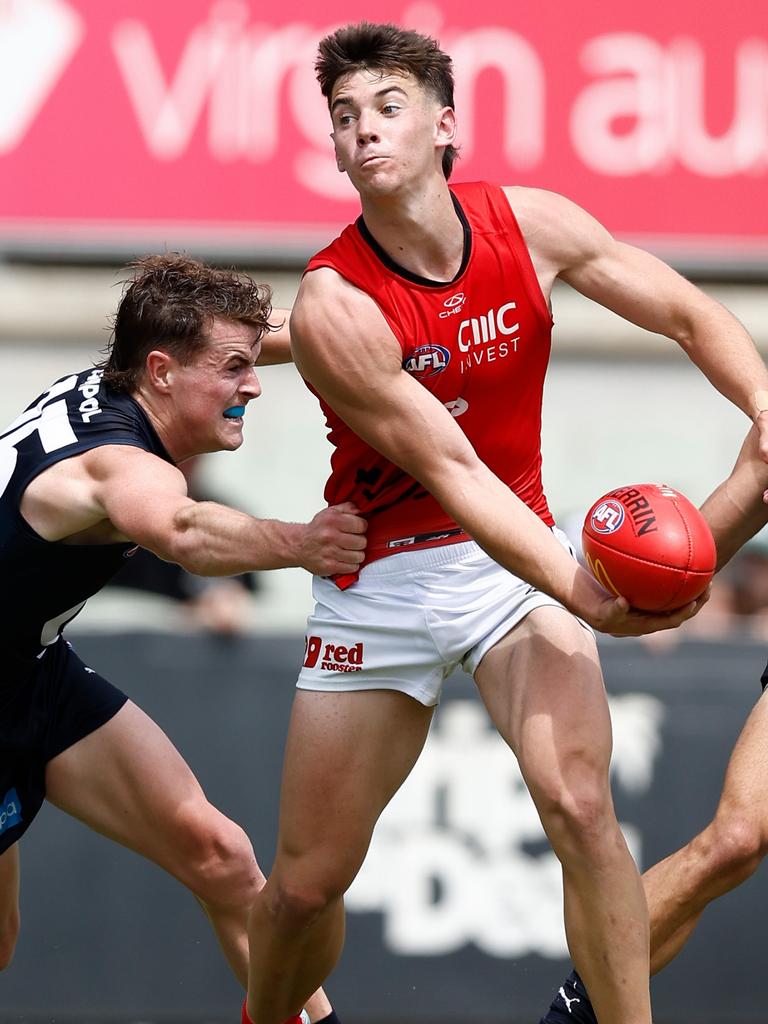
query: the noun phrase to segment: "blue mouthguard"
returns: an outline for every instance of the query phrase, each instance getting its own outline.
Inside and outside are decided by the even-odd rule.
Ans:
[[[238,418],[244,416],[245,412],[245,406],[240,405],[231,407],[226,410],[223,415],[227,418]]]

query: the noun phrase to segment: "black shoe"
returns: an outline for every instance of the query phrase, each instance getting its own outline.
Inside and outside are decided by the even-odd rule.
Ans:
[[[539,1024],[597,1024],[597,1020],[583,982],[577,972],[573,970],[565,980],[551,1004],[549,1009],[541,1020]]]

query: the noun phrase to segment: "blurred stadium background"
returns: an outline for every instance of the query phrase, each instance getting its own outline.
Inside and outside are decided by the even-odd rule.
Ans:
[[[705,8],[689,0],[665,5],[492,2],[325,3],[320,14],[293,0],[272,7],[250,0],[189,0],[183,5],[130,0],[0,0],[0,419],[8,421],[55,377],[98,359],[120,291],[121,266],[134,255],[173,248],[248,270],[274,287],[276,305],[291,306],[304,260],[356,215],[355,198],[331,157],[326,111],[310,70],[317,38],[348,19],[392,20],[437,35],[455,60],[462,155],[453,177],[535,185],[566,193],[617,233],[663,256],[737,313],[764,354],[768,345],[767,265],[768,247],[768,31],[761,6],[714,0]],[[486,727],[468,682],[454,681],[422,764],[382,823],[363,874],[350,895],[350,943],[331,986],[346,1020],[360,1023],[536,1021],[565,967],[558,875],[511,759]],[[23,933],[15,963],[0,980],[0,1021],[220,1021],[237,1019],[238,995],[195,907],[171,881],[49,809],[24,841]],[[235,637],[209,634],[177,602],[115,588],[94,599],[70,630],[81,652],[157,717],[202,777],[212,798],[247,827],[265,866],[273,850],[281,745],[310,597],[308,579],[298,570],[264,575]],[[700,502],[731,467],[748,421],[710,386],[671,341],[645,334],[562,287],[554,294],[555,344],[544,409],[544,474],[551,507],[571,533],[595,497],[619,484],[662,479]],[[768,555],[759,541],[722,584],[708,616],[665,644],[603,643],[616,724],[615,780],[620,814],[643,867],[687,840],[712,814],[730,746],[754,697],[765,656]],[[290,366],[263,370],[264,395],[249,412],[242,451],[210,458],[200,467],[204,488],[257,515],[308,519],[320,506],[329,453],[318,408]],[[658,1024],[691,1019],[718,1024],[763,1021],[760,906],[766,894],[760,875],[708,913],[689,949],[655,984]]]

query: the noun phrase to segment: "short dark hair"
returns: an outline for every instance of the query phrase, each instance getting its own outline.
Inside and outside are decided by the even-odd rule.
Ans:
[[[255,329],[257,339],[271,329],[269,322],[272,294],[269,286],[256,284],[248,275],[232,270],[216,268],[180,253],[142,256],[128,265],[133,277],[127,282],[114,319],[112,335],[106,351],[103,379],[113,390],[130,392],[137,387],[148,355],[153,349],[164,349],[185,365],[208,345],[208,332],[215,318],[246,324]]]
[[[364,21],[343,27],[322,39],[319,45],[315,69],[322,93],[330,104],[333,87],[340,77],[364,69],[409,74],[428,90],[444,106],[454,108],[454,82],[451,58],[441,50],[433,38],[389,23],[377,24]],[[449,179],[458,151],[455,146],[449,145],[443,152],[442,166],[445,177]]]

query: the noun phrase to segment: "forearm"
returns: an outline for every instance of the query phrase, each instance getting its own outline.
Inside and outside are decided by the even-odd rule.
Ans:
[[[515,575],[558,600],[573,613],[592,621],[599,604],[605,603],[606,593],[563,547],[543,521],[481,462],[468,466],[453,466],[450,471],[441,471],[436,474],[429,488],[444,508],[491,557]]]
[[[257,519],[246,514],[212,502],[195,502],[185,506],[177,511],[173,518],[172,530],[164,545],[164,550],[155,551],[161,557],[178,563],[190,572],[203,576],[223,576],[234,575],[251,570],[267,570],[300,565],[300,549],[307,527],[303,524],[292,524],[278,521]]]
[[[289,326],[290,309],[273,309],[270,322],[274,329],[264,334],[261,343],[261,350],[257,362],[257,366],[263,366],[290,363],[292,359]]]
[[[745,441],[734,469],[726,480],[721,483],[702,505],[702,511],[712,531],[717,546],[717,569],[722,568],[738,550],[768,522],[768,507],[762,497],[768,486],[768,467],[758,456],[756,431],[753,427]]]
[[[719,391],[752,419],[756,414],[756,392],[768,392],[768,369],[746,330],[730,312],[713,300],[708,300],[689,317],[682,320],[674,337],[689,356]]]

